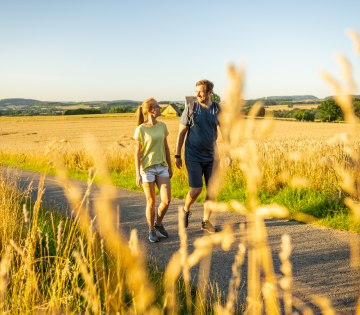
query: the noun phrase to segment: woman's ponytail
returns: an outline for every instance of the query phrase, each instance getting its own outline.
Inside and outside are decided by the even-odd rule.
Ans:
[[[137,120],[137,127],[145,121],[145,115],[147,115],[149,111],[153,108],[154,104],[157,104],[157,102],[154,98],[150,98],[146,100],[137,108],[136,114]]]
[[[141,125],[144,121],[144,116],[142,108],[142,105],[141,105],[137,108],[136,112],[137,124],[137,126]]]

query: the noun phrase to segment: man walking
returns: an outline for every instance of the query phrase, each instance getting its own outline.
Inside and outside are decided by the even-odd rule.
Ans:
[[[203,176],[207,187],[211,176],[215,160],[215,149],[217,137],[218,117],[220,110],[219,104],[212,102],[211,97],[214,87],[213,83],[207,80],[201,80],[196,83],[196,93],[197,101],[192,105],[186,106],[181,117],[180,122],[176,146],[175,162],[176,168],[182,168],[182,162],[181,151],[186,135],[185,152],[185,163],[188,175],[190,190],[186,197],[183,209],[184,213],[184,224],[187,228],[190,214],[190,208],[202,191],[203,181]],[[218,231],[209,221],[211,211],[204,206],[203,220],[201,228],[211,234]],[[205,200],[209,200],[208,193]],[[228,160],[227,164],[231,163]]]

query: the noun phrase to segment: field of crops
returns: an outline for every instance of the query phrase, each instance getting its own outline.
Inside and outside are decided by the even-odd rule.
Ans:
[[[130,114],[115,114],[113,115],[64,116],[44,117],[0,117],[0,129],[1,151],[16,152],[36,152],[38,153],[45,152],[48,146],[58,141],[68,142],[70,146],[78,148],[82,145],[82,141],[84,137],[91,135],[95,137],[104,149],[117,149],[121,150],[125,148],[131,147],[133,134],[136,122],[135,117]],[[320,123],[292,122],[276,120],[269,132],[266,141],[287,141],[290,143],[295,140],[301,143],[305,146],[311,140],[319,140],[326,141],[348,130],[348,126],[340,123]],[[169,130],[169,141],[170,147],[174,149],[179,122],[179,118],[168,118],[162,117],[161,120],[165,122]],[[256,122],[260,124],[261,120]]]

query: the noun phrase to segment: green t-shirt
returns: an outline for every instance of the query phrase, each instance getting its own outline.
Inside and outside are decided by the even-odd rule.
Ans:
[[[137,127],[135,131],[134,139],[142,143],[141,151],[142,155],[141,160],[141,166],[143,170],[144,170],[154,165],[160,164],[164,166],[168,166],[166,159],[166,156],[164,142],[168,134],[167,126],[162,122],[159,121],[153,126],[142,124]]]

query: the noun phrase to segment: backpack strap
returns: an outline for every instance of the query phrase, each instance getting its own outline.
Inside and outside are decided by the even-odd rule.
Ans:
[[[187,117],[189,122],[188,127],[192,127],[194,123],[194,116],[193,118],[194,110],[195,102],[192,102],[188,104],[188,110]]]
[[[193,115],[194,109],[194,102],[191,102],[188,106],[188,116],[189,120]]]
[[[215,113],[218,114],[219,113],[221,109],[219,104],[216,102],[212,102],[214,103]]]

